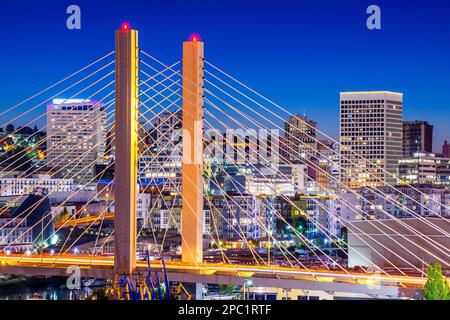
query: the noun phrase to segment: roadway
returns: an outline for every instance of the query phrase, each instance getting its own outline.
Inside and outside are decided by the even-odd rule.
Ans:
[[[79,227],[87,225],[90,225],[97,222],[101,223],[103,219],[108,220],[109,220],[113,219],[115,214],[113,213],[108,213],[100,216],[96,215],[86,217],[82,218],[69,220],[65,222],[62,222],[54,224],[55,229],[63,228],[68,227],[72,227],[76,226]]]
[[[219,263],[189,264],[173,261],[167,261],[166,266],[170,281],[183,282],[219,284],[242,284],[250,278],[256,287],[272,287],[290,289],[323,290],[327,291],[359,293],[367,294],[376,297],[393,297],[398,296],[415,297],[420,291],[426,282],[426,278],[415,276],[375,274],[367,274],[362,272],[329,270],[325,268],[298,268],[274,266],[234,265]],[[81,277],[114,278],[114,257],[98,257],[75,255],[54,256],[47,254],[42,255],[0,255],[0,273],[27,275],[67,276],[67,268],[74,265],[80,267]],[[148,269],[146,261],[137,261],[137,273],[146,274]],[[151,267],[153,271],[162,271],[162,265],[160,261],[151,261]]]

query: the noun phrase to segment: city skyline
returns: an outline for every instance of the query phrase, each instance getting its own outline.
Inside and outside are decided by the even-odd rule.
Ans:
[[[100,0],[94,4],[79,0],[82,13],[82,30],[72,32],[65,27],[67,4],[30,6],[31,10],[12,20],[13,14],[2,14],[2,19],[9,27],[0,31],[9,45],[0,54],[1,81],[4,85],[2,107],[6,108],[75,70],[71,65],[63,62],[68,59],[80,67],[91,58],[104,53],[104,48],[110,48],[113,35],[109,30],[125,19],[141,30],[141,42],[151,46],[153,54],[168,62],[180,58],[174,54],[190,33],[197,32],[207,42],[206,53],[211,61],[221,61],[220,65],[292,112],[298,114],[305,113],[319,123],[319,129],[323,128],[334,137],[338,138],[339,92],[345,91],[386,90],[404,93],[404,120],[425,120],[435,126],[434,152],[439,152],[444,140],[450,140],[445,121],[450,115],[448,105],[450,94],[444,89],[449,86],[446,76],[450,70],[448,59],[449,45],[443,39],[450,26],[443,16],[448,5],[437,1],[434,6],[423,8],[419,4],[400,1],[393,4],[383,0],[378,3],[382,10],[382,30],[370,31],[365,26],[367,4],[357,0],[345,7],[330,3],[324,6],[286,1],[275,8],[266,2],[255,6],[253,2],[223,8],[220,4],[207,4],[197,1],[190,6],[176,1],[176,5],[201,18],[195,25],[176,13],[180,22],[174,27],[153,13],[168,9],[161,4],[130,6],[125,10],[114,4],[103,5]],[[89,48],[86,56],[76,54],[76,50],[63,50],[63,55],[58,48],[75,48],[84,46]],[[18,5],[7,2],[2,13],[13,13],[19,10]],[[422,10],[434,17],[409,22]],[[37,63],[23,57],[27,50],[35,51]],[[38,41],[36,35],[40,28],[47,30],[45,36]],[[227,17],[233,17],[233,24],[222,24]],[[271,73],[272,77],[263,77],[263,69]],[[230,41],[240,50],[229,50]],[[143,17],[147,15],[153,16],[152,23]],[[16,59],[21,60],[21,68],[16,68]],[[274,22],[268,26],[263,22],[270,19]]]
[[[0,139],[0,299],[141,300],[351,300],[355,299],[450,300],[450,262],[445,248],[450,248],[450,147],[447,136],[447,76],[449,44],[442,37],[447,21],[441,20],[446,5],[429,4],[423,11],[416,1],[369,4],[357,0],[344,3],[266,2],[218,3],[173,1],[169,4],[134,1],[117,5],[104,1],[55,4],[43,0],[38,8],[19,14],[11,1],[1,8],[8,12],[5,50],[0,50],[0,76],[9,75],[2,88]],[[37,280],[60,289],[50,289],[27,292]],[[433,18],[413,19],[430,12]],[[339,96],[335,115],[335,94]]]

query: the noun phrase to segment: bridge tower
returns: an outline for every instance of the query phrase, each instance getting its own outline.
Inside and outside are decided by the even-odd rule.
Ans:
[[[132,276],[136,269],[136,239],[137,229],[136,222],[137,216],[136,211],[138,191],[137,187],[138,165],[138,51],[138,30],[132,30],[128,23],[123,23],[120,30],[116,30],[116,70],[115,135],[116,160],[115,167],[115,219],[114,223],[115,257],[114,263],[116,275],[125,275]]]
[[[183,195],[182,214],[182,261],[188,263],[203,263],[203,226],[204,222],[203,201],[203,192],[204,188],[203,175],[203,108],[204,44],[197,35],[192,35],[189,41],[183,42],[183,113],[182,136],[183,148],[182,171],[182,191]]]

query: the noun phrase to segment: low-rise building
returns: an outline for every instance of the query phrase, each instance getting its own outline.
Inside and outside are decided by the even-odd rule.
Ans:
[[[33,244],[33,236],[32,229],[28,226],[26,218],[18,218],[8,217],[6,218],[0,218],[0,249],[4,250],[5,253],[23,253],[32,250]]]
[[[450,185],[450,158],[440,157],[431,153],[416,153],[411,157],[399,160],[398,173],[398,183],[402,185],[411,184],[423,184]]]
[[[415,187],[407,186],[399,186],[396,190],[386,186],[378,188],[366,188],[354,189],[354,193],[349,192],[341,195],[340,216],[345,221],[370,220],[378,220],[398,218],[411,218],[416,216],[427,217],[440,216],[449,217],[448,206],[445,206],[449,191],[443,188],[439,188],[430,186],[419,186]],[[444,206],[440,205],[441,202]]]
[[[37,176],[30,178],[4,178],[0,179],[0,196],[17,196],[31,193],[33,189],[38,187],[46,189],[49,193],[56,192],[69,192],[73,190],[74,184],[72,179],[56,179],[49,176]]]

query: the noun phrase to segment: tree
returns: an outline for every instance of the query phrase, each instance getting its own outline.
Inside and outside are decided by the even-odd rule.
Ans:
[[[237,288],[237,286],[235,285],[230,285],[224,284],[226,285],[220,285],[219,288],[219,292],[223,294],[232,294],[236,292]]]
[[[441,266],[438,262],[434,264],[430,264],[426,273],[428,279],[426,284],[424,288],[424,298],[427,300],[450,300],[450,292],[449,285],[445,276],[443,275]]]
[[[68,210],[67,207],[64,207],[62,212],[54,219],[54,224],[63,223],[67,221],[71,218],[71,215]]]
[[[10,134],[14,132],[15,130],[15,128],[13,124],[8,124],[6,127],[6,133]]]

